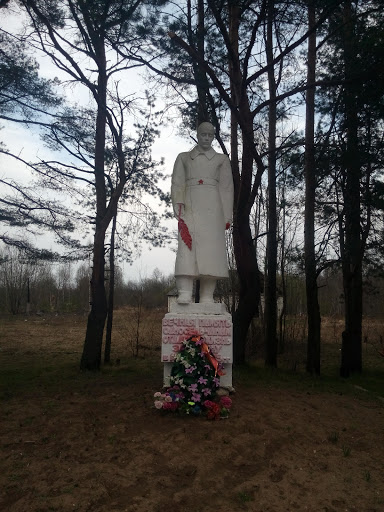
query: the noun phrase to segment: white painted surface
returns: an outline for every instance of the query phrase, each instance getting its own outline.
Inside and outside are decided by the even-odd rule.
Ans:
[[[233,328],[231,315],[225,311],[225,306],[222,304],[192,304],[186,305],[174,304],[171,312],[166,314],[163,320],[162,331],[162,344],[161,359],[164,364],[164,385],[168,387],[171,370],[174,358],[180,347],[182,342],[194,334],[198,334],[202,336],[217,360],[224,364],[224,369],[225,375],[220,377],[220,384],[224,387],[232,387],[233,336]]]
[[[198,144],[192,151],[180,153],[175,161],[172,178],[171,195],[175,216],[183,219],[192,238],[192,248],[188,247],[179,234],[175,271],[175,276],[190,276],[203,278],[207,276],[218,278],[228,277],[228,269],[225,239],[226,224],[231,222],[233,209],[234,189],[230,162],[228,156],[216,152],[211,146],[214,136],[214,127],[209,123],[203,123],[199,126],[197,135]]]

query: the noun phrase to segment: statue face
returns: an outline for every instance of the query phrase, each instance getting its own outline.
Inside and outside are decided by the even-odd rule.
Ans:
[[[203,123],[199,128],[197,132],[197,136],[198,144],[203,150],[208,150],[211,146],[214,139],[214,130],[210,128],[209,124],[207,123]]]

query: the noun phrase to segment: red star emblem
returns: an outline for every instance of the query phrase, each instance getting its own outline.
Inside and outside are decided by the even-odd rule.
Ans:
[[[198,181],[199,184],[203,184],[204,183],[203,179],[201,179]]]

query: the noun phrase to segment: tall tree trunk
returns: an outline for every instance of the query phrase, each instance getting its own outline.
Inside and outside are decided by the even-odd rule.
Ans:
[[[239,280],[239,300],[237,308],[233,315],[234,343],[234,363],[240,364],[245,362],[247,333],[253,317],[257,314],[260,295],[260,278],[256,258],[256,254],[251,231],[249,224],[249,217],[246,215],[240,215],[238,210],[234,217],[233,236],[235,255]]]
[[[253,131],[246,132],[242,129],[242,149],[241,162],[241,180],[239,175],[234,176],[234,210],[233,233],[234,250],[239,281],[239,301],[238,306],[233,316],[234,340],[234,358],[236,364],[245,362],[247,333],[252,320],[258,312],[258,306],[260,302],[260,274],[257,262],[255,246],[250,225],[250,213],[253,202],[252,189],[253,153]],[[239,105],[239,109],[245,122],[245,126],[252,127],[252,120],[247,103]]]
[[[308,39],[307,64],[307,82],[308,88],[306,94],[306,115],[305,138],[305,216],[304,243],[307,310],[308,328],[306,369],[310,373],[320,374],[320,349],[321,321],[318,297],[315,245],[315,204],[316,182],[316,171],[314,137],[315,115],[315,89],[313,85],[315,81],[316,49],[316,32],[312,31]],[[316,21],[315,16],[315,8],[313,0],[308,0],[308,26],[309,30],[313,29]]]
[[[344,198],[345,220],[345,252],[342,264],[345,302],[345,329],[342,335],[342,347],[340,375],[347,378],[352,372],[362,372],[362,245],[360,229],[360,181],[361,175],[359,159],[358,134],[358,115],[356,101],[358,84],[353,78],[356,71],[356,61],[357,49],[351,0],[345,0],[343,10],[344,19],[343,30],[345,74],[346,81],[345,86],[345,119],[347,131],[347,139],[345,159],[345,168],[346,178]]]
[[[266,50],[268,69],[269,94],[271,102],[269,107],[268,158],[268,219],[267,242],[267,273],[265,287],[265,365],[273,367],[277,367],[277,304],[276,285],[277,263],[277,223],[276,200],[276,91],[275,70],[273,64],[273,32],[274,10],[274,0],[269,0],[267,11],[267,29]]]
[[[239,163],[238,122],[232,112],[231,116],[231,160],[234,183],[234,198],[233,235],[234,251],[239,281],[239,300],[237,308],[233,315],[234,349],[234,362],[240,364],[245,362],[247,333],[253,317],[257,314],[260,297],[260,279],[256,256],[255,247],[250,226],[250,212],[253,204],[252,193],[253,159],[253,120],[250,109],[242,78],[238,51],[239,35],[240,7],[233,2],[229,2],[229,35],[233,52],[229,62],[229,70],[232,98],[239,107],[239,114],[244,122],[242,130],[242,140],[241,173]],[[249,130],[245,133],[244,126]]]
[[[282,192],[282,216],[281,239],[281,256],[280,265],[282,302],[282,306],[279,315],[279,336],[278,349],[281,354],[285,352],[285,329],[286,311],[287,297],[286,274],[286,211],[286,200],[285,196],[286,182],[286,172],[284,169]]]
[[[96,196],[96,216],[93,255],[93,263],[91,281],[91,308],[88,318],[86,334],[80,366],[81,370],[98,370],[100,366],[104,327],[107,314],[107,303],[105,289],[105,234],[108,225],[105,221],[106,209],[106,190],[104,174],[104,159],[106,135],[106,96],[107,86],[106,61],[104,43],[100,41],[98,60],[99,65],[96,130],[95,141],[95,174]]]
[[[208,102],[207,97],[209,86],[205,71],[197,63],[195,72],[197,87],[199,101],[198,110],[198,119],[197,125],[205,121],[212,122],[209,118],[208,109]],[[205,38],[204,15],[204,0],[197,0],[198,21],[197,30],[197,50],[202,59],[205,60]]]
[[[113,218],[111,235],[110,246],[110,255],[109,260],[110,264],[109,281],[108,307],[107,316],[106,333],[104,353],[104,363],[110,363],[111,347],[112,332],[113,324],[114,302],[115,282],[115,237],[117,217],[117,211]]]
[[[190,46],[194,48],[202,62],[205,60],[205,38],[204,15],[204,0],[197,0],[196,5],[197,16],[196,35],[195,34],[192,25],[193,14],[192,13],[192,0],[187,0],[187,7],[188,33],[188,42]],[[213,122],[209,119],[208,108],[208,98],[209,84],[204,70],[195,59],[192,62],[194,78],[196,83],[196,88],[198,99],[197,111],[196,128],[204,121]]]

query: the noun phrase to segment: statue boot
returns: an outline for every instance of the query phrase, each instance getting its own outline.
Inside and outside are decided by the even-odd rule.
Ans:
[[[215,302],[213,296],[216,285],[216,281],[218,281],[214,278],[206,277],[201,277],[200,280],[200,303],[211,303]]]
[[[176,276],[176,284],[178,292],[178,297],[177,302],[181,304],[187,304],[192,302],[193,282],[193,277],[187,276]]]

